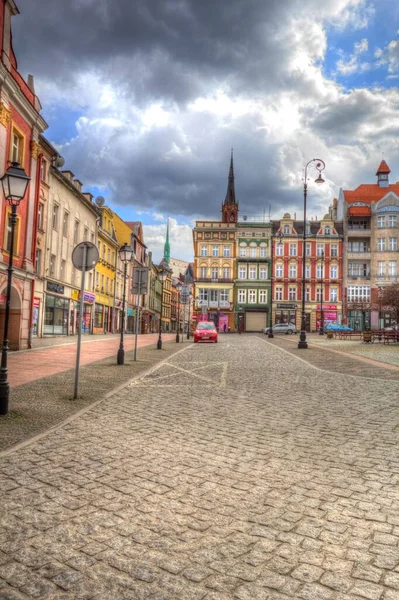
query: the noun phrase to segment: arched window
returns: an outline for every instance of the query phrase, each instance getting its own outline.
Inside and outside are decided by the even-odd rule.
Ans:
[[[290,229],[289,225],[285,225],[284,228],[284,234],[290,234]]]

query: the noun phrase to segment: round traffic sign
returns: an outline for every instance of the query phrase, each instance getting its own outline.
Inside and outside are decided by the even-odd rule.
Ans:
[[[96,265],[99,259],[99,252],[97,246],[91,242],[87,241],[78,244],[74,249],[72,253],[72,261],[75,268],[81,271],[83,270],[83,266],[84,248],[86,248],[86,259],[85,270],[92,270]]]

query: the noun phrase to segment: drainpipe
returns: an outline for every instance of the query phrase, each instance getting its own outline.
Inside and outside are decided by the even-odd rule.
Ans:
[[[31,258],[34,270],[36,270],[36,251],[37,247],[38,215],[38,211],[40,195],[40,178],[43,155],[41,152],[38,156],[36,178],[35,200],[34,215],[35,215],[33,235],[32,252]],[[28,348],[31,349],[32,347],[32,325],[34,301],[35,283],[35,279],[33,277],[31,287],[31,297],[30,310],[28,334]]]

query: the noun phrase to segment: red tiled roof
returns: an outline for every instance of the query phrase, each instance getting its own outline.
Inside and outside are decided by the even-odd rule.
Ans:
[[[391,171],[385,160],[382,160],[377,170],[376,175],[377,175],[380,173],[388,173],[388,175]]]
[[[371,214],[371,208],[368,206],[352,206],[354,207],[349,207],[349,212],[348,210],[349,215],[354,216],[370,216]]]
[[[390,192],[392,192],[399,196],[399,184],[393,184],[388,186],[384,188],[377,185],[379,184],[362,184],[354,190],[344,190],[344,196],[347,203],[352,203],[358,201],[369,203],[378,201]]]

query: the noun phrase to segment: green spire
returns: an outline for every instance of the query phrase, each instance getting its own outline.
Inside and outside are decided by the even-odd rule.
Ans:
[[[166,241],[165,239],[164,250],[164,259],[169,265],[170,261],[170,251],[169,232],[169,218],[168,218],[167,222]]]

